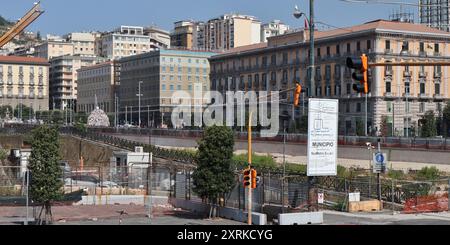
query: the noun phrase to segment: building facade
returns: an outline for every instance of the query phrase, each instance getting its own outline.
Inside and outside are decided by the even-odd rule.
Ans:
[[[120,58],[143,53],[151,51],[151,45],[149,36],[144,35],[144,27],[125,26],[121,26],[114,31],[109,33],[104,34],[100,37],[97,45],[99,45],[98,54],[102,57],[115,60]]]
[[[128,57],[120,59],[120,86],[118,94],[119,95],[120,113],[121,122],[127,122],[136,125],[138,124],[139,99],[138,95],[140,81],[142,81],[141,85],[141,125],[170,125],[171,119],[171,113],[173,108],[183,103],[183,98],[172,100],[172,94],[176,91],[187,91],[192,97],[194,90],[199,90],[208,91],[210,84],[209,75],[210,71],[208,59],[215,53],[177,50],[161,50]],[[197,103],[202,105],[207,101],[193,101],[192,104]]]
[[[69,33],[62,38],[64,38],[66,42],[74,44],[73,45],[73,54],[75,55],[79,54],[80,55],[95,55],[95,41],[98,35],[97,33]]]
[[[419,15],[420,23],[425,24],[430,27],[445,31],[450,31],[450,2],[447,0],[419,0]]]
[[[49,73],[50,87],[50,108],[62,110],[71,109],[76,110],[77,94],[77,83],[78,77],[77,70],[81,68],[81,67],[90,66],[102,61],[103,60],[95,56],[67,55],[52,58],[50,61],[51,64]]]
[[[352,27],[333,30],[316,32],[315,91],[307,91],[316,97],[340,99],[339,131],[340,135],[356,135],[358,125],[365,121],[365,98],[353,91],[352,86],[351,70],[346,68],[346,58],[350,56],[358,56],[366,52],[370,62],[411,62],[415,61],[428,62],[450,61],[450,33],[417,24],[379,20]],[[407,136],[418,135],[419,120],[426,111],[433,110],[437,116],[441,115],[445,103],[450,97],[450,87],[446,78],[450,71],[448,67],[434,66],[387,66],[371,68],[369,80],[371,84],[368,99],[368,132],[372,135],[384,135]],[[210,59],[212,72],[211,73],[212,89],[221,91],[230,90],[269,90],[278,91],[295,87],[294,81],[301,81],[304,90],[308,90],[310,76],[307,68],[309,63],[309,31],[298,31],[275,37],[269,38],[268,43],[239,48],[233,51],[215,56]],[[281,99],[287,99],[288,106],[281,109],[297,119],[307,112],[307,97],[302,95],[302,105],[292,113],[291,105],[293,100],[292,93],[280,95]]]
[[[150,38],[150,50],[166,49],[171,47],[170,33],[157,27],[151,26],[149,27],[144,28],[144,35],[149,36]]]
[[[49,92],[49,64],[47,60],[41,58],[9,56],[0,56],[0,105],[9,105],[13,108],[20,104],[31,107],[35,111],[48,110],[49,106],[48,102]]]
[[[108,61],[108,62],[80,68],[77,72],[78,76],[77,85],[78,89],[77,104],[77,112],[85,112],[88,114],[94,110],[97,106],[106,113],[115,113],[115,92],[116,82],[115,61]]]
[[[289,26],[285,24],[279,20],[274,20],[270,22],[262,25],[261,28],[261,42],[267,42],[267,39],[270,37],[276,36],[284,34],[289,30]]]
[[[199,47],[209,50],[228,50],[237,47],[259,43],[261,40],[261,22],[252,16],[236,14],[227,14],[210,20],[205,23],[204,30],[204,41],[203,46]]]
[[[67,42],[66,41],[61,39],[62,40],[48,40],[42,43],[35,46],[34,49],[34,56],[49,60],[53,58],[54,57],[65,55],[73,55],[74,53],[74,47],[73,43]]]
[[[174,29],[172,33],[170,34],[171,42],[171,47],[174,48],[181,48],[190,49],[194,48],[194,28],[196,28],[196,25],[194,21],[187,20],[189,21],[179,21],[174,23]]]

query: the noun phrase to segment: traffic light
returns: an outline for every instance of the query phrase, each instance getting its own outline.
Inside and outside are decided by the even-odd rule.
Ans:
[[[249,188],[251,185],[251,178],[252,170],[249,168],[244,170],[244,176],[243,180],[244,188]]]
[[[361,57],[357,58],[353,58],[349,57],[346,62],[348,68],[356,70],[352,75],[352,78],[360,82],[360,84],[355,84],[354,83],[353,88],[356,92],[361,93],[368,94],[369,92],[368,75],[368,59],[367,57],[364,53]]]
[[[257,187],[257,183],[258,183],[257,179],[258,175],[257,177],[257,171],[254,169],[252,169],[251,172],[251,187],[252,189],[256,189]]]
[[[296,82],[296,87],[294,93],[294,106],[297,107],[299,106],[300,99],[300,95],[302,91],[302,87],[299,82]]]

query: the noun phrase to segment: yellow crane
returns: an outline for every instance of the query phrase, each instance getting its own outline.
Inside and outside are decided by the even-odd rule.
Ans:
[[[44,12],[45,11],[41,10],[40,1],[39,2],[35,2],[33,8],[26,13],[20,20],[3,35],[0,38],[0,48],[1,48],[9,42],[15,37],[19,34],[28,26],[35,21],[38,17],[44,13]]]

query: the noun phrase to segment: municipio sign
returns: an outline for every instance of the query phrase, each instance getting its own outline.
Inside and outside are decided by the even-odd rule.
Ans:
[[[309,99],[308,146],[308,157],[307,176],[337,176],[337,171],[338,129],[338,122],[339,104],[338,100],[322,99]]]

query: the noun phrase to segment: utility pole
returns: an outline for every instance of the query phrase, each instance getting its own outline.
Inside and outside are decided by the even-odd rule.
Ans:
[[[139,81],[138,86],[138,93],[137,95],[139,99],[138,100],[138,106],[139,106],[138,110],[138,114],[139,120],[138,118],[139,129],[141,126],[141,98],[143,95],[141,93],[141,85],[143,82],[144,81]]]
[[[248,134],[248,164],[251,174],[252,164],[252,128],[251,130],[252,122],[252,116],[253,112],[250,112],[249,115]],[[252,225],[252,184],[250,180],[250,185],[248,188],[248,225]]]
[[[368,134],[368,95],[366,92],[365,97],[365,135],[367,138]]]

